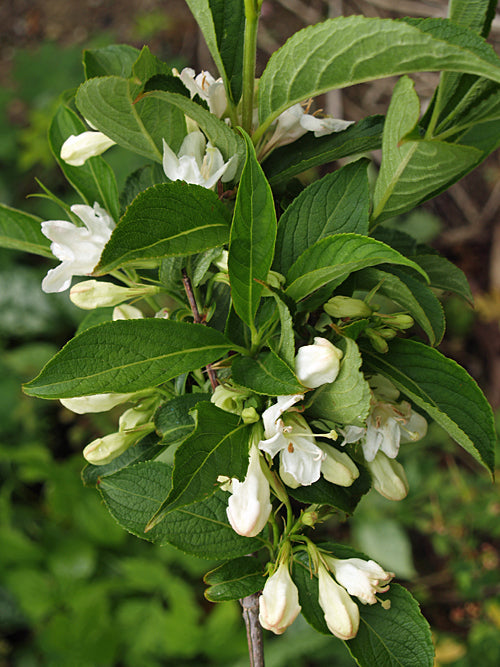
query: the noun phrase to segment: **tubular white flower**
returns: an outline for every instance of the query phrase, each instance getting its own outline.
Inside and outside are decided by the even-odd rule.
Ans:
[[[78,414],[95,413],[107,411],[122,403],[131,400],[135,393],[104,393],[99,394],[63,399],[59,399],[62,405],[73,412]]]
[[[163,160],[163,168],[166,175],[171,181],[183,180],[188,183],[202,186],[208,189],[212,189],[220,179],[225,182],[230,180],[234,177],[237,165],[237,155],[232,156],[229,161],[225,163],[220,151],[207,142],[203,134],[199,131],[194,131],[186,135],[177,156],[163,139],[163,147],[164,151]]]
[[[382,496],[390,500],[398,501],[404,499],[408,493],[409,487],[408,481],[403,467],[396,460],[388,458],[383,452],[378,452],[373,461],[367,463],[373,479],[373,486]]]
[[[60,151],[60,156],[63,161],[72,166],[82,166],[88,159],[99,155],[117,143],[101,132],[97,131],[86,131],[78,135],[71,135],[63,144]]]
[[[423,437],[427,430],[427,421],[417,413],[413,412],[409,403],[403,401],[398,405],[382,402],[375,404],[367,420],[366,434],[362,444],[364,456],[367,462],[372,462],[379,451],[383,452],[390,458],[395,458],[398,454],[401,441],[416,441]]]
[[[201,71],[197,76],[193,69],[189,68],[184,68],[180,73],[175,69],[172,70],[173,74],[181,79],[182,82],[190,92],[191,98],[197,95],[207,103],[211,112],[219,118],[223,116],[227,106],[227,99],[222,78],[215,79],[208,71]]]
[[[60,292],[69,288],[73,275],[88,275],[92,273],[100,258],[103,249],[110,237],[115,226],[114,222],[104,209],[95,202],[94,207],[86,205],[73,205],[70,210],[83,221],[84,227],[78,227],[69,221],[46,221],[42,223],[41,230],[44,235],[52,241],[51,251],[55,257],[61,260],[61,264],[53,269],[49,270],[42,282],[42,289],[46,292]]]
[[[347,487],[351,486],[354,481],[359,477],[359,471],[357,467],[350,457],[344,452],[340,452],[332,446],[325,443],[321,443],[321,449],[325,452],[326,456],[321,465],[321,472],[324,478],[333,483],[340,486]]]
[[[376,594],[385,592],[389,589],[389,585],[395,574],[382,569],[375,561],[371,560],[367,561],[359,558],[339,559],[329,556],[324,555],[325,560],[333,573],[338,583],[345,588],[351,596],[355,596],[364,604],[374,605],[377,601]]]
[[[287,563],[281,563],[276,571],[266,582],[261,596],[259,600],[259,620],[262,627],[277,634],[282,634],[295,620],[301,609],[298,596],[298,590],[291,578]]]
[[[295,358],[295,371],[298,379],[305,386],[312,389],[334,381],[339,373],[340,365],[340,361],[343,355],[343,352],[326,339],[321,337],[314,337],[314,345],[308,345],[300,347]]]
[[[289,396],[279,396],[276,403],[267,409],[262,416],[266,439],[259,442],[259,448],[268,453],[273,457],[280,452],[280,475],[285,483],[293,488],[303,485],[310,485],[320,478],[322,461],[326,458],[325,452],[316,444],[315,439],[305,419],[297,413],[283,414],[296,403],[304,398],[302,394]]]
[[[349,640],[356,636],[359,626],[359,608],[349,595],[345,589],[334,581],[324,566],[320,562],[318,571],[319,587],[319,604],[323,610],[326,623],[331,633],[342,640]]]
[[[272,509],[269,484],[261,468],[261,455],[257,447],[253,443],[250,449],[249,464],[245,478],[243,482],[232,478],[232,494],[229,499],[226,513],[233,530],[240,535],[248,537],[254,537],[262,531],[268,520]]]
[[[152,295],[158,293],[159,288],[155,286],[149,286],[143,285],[135,287],[125,287],[104,281],[90,280],[80,282],[73,286],[70,291],[70,300],[77,306],[83,309],[89,310],[102,307],[111,307],[129,299]]]
[[[137,432],[127,432],[129,433],[116,432],[97,439],[92,442],[84,448],[83,453],[84,458],[90,463],[94,465],[105,465],[120,455],[138,440],[140,436]]]

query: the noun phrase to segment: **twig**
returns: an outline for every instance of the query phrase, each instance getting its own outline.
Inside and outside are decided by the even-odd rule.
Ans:
[[[264,667],[264,658],[262,628],[258,620],[259,606],[258,594],[253,594],[239,600],[243,610],[243,618],[245,622],[250,661],[250,667]]]
[[[182,269],[182,279],[186,294],[192,311],[194,322],[200,324],[206,324],[201,318],[194,295],[190,279],[185,269]],[[213,391],[217,387],[219,383],[215,372],[211,364],[207,364],[206,369]]]

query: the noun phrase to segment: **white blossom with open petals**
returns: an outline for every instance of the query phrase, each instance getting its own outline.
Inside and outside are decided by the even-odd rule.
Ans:
[[[233,156],[225,163],[220,150],[207,143],[204,134],[197,130],[186,135],[177,156],[163,139],[163,168],[166,175],[171,181],[183,180],[188,183],[202,186],[211,190],[221,178],[224,182],[231,180],[235,175],[237,164],[237,155]]]
[[[259,448],[268,453],[273,457],[280,452],[280,476],[287,485],[293,488],[310,485],[319,479],[321,472],[321,465],[326,456],[325,452],[316,444],[315,439],[307,423],[303,417],[295,412],[285,413],[296,403],[303,399],[302,394],[287,396],[279,396],[276,403],[268,408],[262,415],[266,439],[259,442]]]
[[[389,584],[394,577],[394,573],[384,571],[375,561],[371,560],[367,561],[359,558],[339,559],[329,556],[324,555],[327,564],[333,573],[338,583],[345,588],[351,596],[356,596],[364,604],[374,605],[377,601],[376,594],[386,592],[389,588]]]
[[[41,232],[52,241],[51,251],[55,257],[61,260],[61,264],[48,272],[42,282],[42,289],[46,292],[60,292],[69,288],[74,275],[90,275],[98,263],[104,247],[111,236],[115,223],[104,209],[95,202],[94,207],[86,205],[73,205],[70,210],[83,222],[84,226],[78,226],[65,220],[46,221],[41,224]]]
[[[72,135],[68,137],[61,147],[60,154],[61,159],[71,166],[81,166],[85,163],[87,159],[100,155],[116,143],[106,135],[99,131],[86,131],[77,135]]]
[[[173,74],[179,78],[189,91],[192,98],[198,95],[202,100],[206,101],[211,112],[219,118],[223,116],[227,106],[227,98],[222,78],[215,79],[208,71],[201,71],[197,76],[193,69],[189,68],[184,68],[180,73],[175,69],[172,70]]]

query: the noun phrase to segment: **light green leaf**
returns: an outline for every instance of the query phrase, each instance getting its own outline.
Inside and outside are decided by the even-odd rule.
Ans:
[[[228,263],[232,297],[234,308],[238,315],[253,331],[255,327],[254,321],[261,297],[262,287],[257,281],[266,281],[273,259],[277,225],[273,196],[269,185],[257,160],[252,143],[248,135],[244,134],[247,147],[247,155],[238,190],[232,224]]]
[[[104,159],[99,156],[87,160],[84,165],[77,167],[69,165],[60,158],[60,150],[65,140],[71,135],[76,135],[89,130],[72,110],[65,105],[61,105],[56,112],[49,129],[49,141],[52,152],[65,176],[68,181],[82,198],[87,205],[93,206],[96,201],[104,207],[116,222],[119,218],[119,212],[118,191],[114,172]]]
[[[294,367],[295,347],[295,337],[293,327],[293,320],[289,309],[278,294],[273,294],[280,318],[279,339],[270,338],[269,343],[274,352],[286,362],[290,367]]]
[[[349,164],[311,184],[299,195],[285,211],[279,222],[276,243],[276,251],[273,268],[284,274],[305,250],[321,239],[334,234],[350,232],[361,234],[368,234],[368,218],[370,203],[367,170],[369,162],[363,159]]]
[[[230,526],[226,518],[227,495],[219,490],[207,500],[193,504],[172,512],[158,525],[147,533],[144,532],[147,522],[156,512],[170,491],[172,467],[159,462],[148,462],[138,464],[101,480],[99,488],[106,506],[112,515],[121,526],[138,537],[149,540],[161,545],[171,544],[185,552],[207,559],[225,559],[244,555],[260,548],[262,544],[259,539],[240,537]]]
[[[185,120],[181,111],[166,101],[161,102],[158,98],[150,99],[151,93],[136,100],[136,82],[116,76],[108,76],[90,79],[80,86],[77,92],[76,103],[81,114],[101,131],[123,147],[154,161],[161,162],[163,153],[162,139],[164,139],[174,151],[178,150],[185,134]]]
[[[449,70],[481,75],[500,83],[500,68],[499,61],[492,48],[476,35],[445,20],[432,20],[407,22],[357,16],[351,16],[328,20],[295,33],[270,59],[259,83],[259,117],[261,125],[260,134],[283,111],[294,104],[334,89],[388,76],[398,75],[416,71],[430,71]]]
[[[232,365],[232,377],[236,383],[257,393],[272,396],[297,394],[306,391],[305,387],[300,383],[289,366],[272,351],[261,352],[257,357],[237,357]]]
[[[128,208],[113,233],[103,252],[99,263],[95,270],[96,275],[107,273],[117,267],[146,259],[160,259],[167,256],[178,255],[190,255],[215,247],[224,245],[229,239],[229,214],[214,192],[198,185],[187,184],[182,181],[156,185],[139,194]]]
[[[457,294],[461,296],[472,304],[473,298],[468,281],[463,271],[447,259],[439,255],[433,254],[419,254],[412,258],[427,274],[430,280],[430,286]]]
[[[339,424],[364,425],[370,409],[371,392],[368,384],[360,370],[362,362],[362,358],[357,345],[351,338],[345,338],[336,344],[343,350],[344,354],[341,363],[339,374],[334,382],[322,385],[314,392],[311,405],[308,409],[307,414],[313,417],[326,419]]]
[[[222,475],[243,480],[248,469],[248,455],[251,427],[243,423],[239,416],[221,410],[209,402],[200,402],[193,411],[195,418],[195,430],[178,448],[175,453],[171,492],[148,523],[148,530],[159,524],[167,514],[188,504],[202,500],[211,495],[217,490],[217,477]]]
[[[388,246],[371,238],[355,234],[338,234],[320,240],[302,254],[292,266],[288,272],[286,294],[297,301],[304,298],[322,286],[332,283],[337,286],[355,271],[379,264],[386,263],[408,266],[415,269],[425,277],[423,270],[416,264]]]
[[[343,131],[316,138],[310,132],[291,144],[275,149],[263,163],[263,169],[272,186],[281,185],[292,177],[316,166],[331,162],[347,156],[361,154],[381,148],[384,116],[370,116],[349,127]]]
[[[203,393],[196,393],[194,394],[184,394],[167,401],[160,406],[155,414],[154,419],[156,430],[162,437],[162,443],[167,444],[178,442],[186,437],[194,430],[195,422],[190,412],[192,408],[201,401],[206,401],[210,400],[210,395]]]
[[[385,124],[382,146],[382,163],[375,187],[372,220],[378,222],[409,210],[432,196],[444,186],[457,180],[482,158],[480,153],[474,148],[433,140],[410,139],[407,135],[413,131],[418,122],[420,111],[420,104],[411,79],[403,77],[397,83],[394,89]]]
[[[4,205],[0,203],[0,247],[36,254],[44,257],[53,258],[50,248],[50,241],[41,233],[41,219],[37,217]]]
[[[105,47],[94,49],[86,49],[83,53],[83,62],[86,80],[96,77],[115,75],[123,77],[130,77],[132,70],[132,66],[140,54],[139,50],[128,45],[110,45]]]
[[[448,432],[451,437],[477,460],[493,473],[496,436],[492,411],[490,406],[477,384],[462,367],[436,350],[416,341],[397,339],[390,343],[389,352],[384,355],[378,355],[368,348],[363,350],[363,358],[369,369],[379,372],[390,379],[397,388]]]
[[[142,320],[131,320],[110,322],[88,329],[72,339],[51,359],[36,378],[23,387],[26,394],[46,398],[64,398],[108,392],[131,392],[159,385],[183,373],[197,369],[222,357],[231,347],[222,334],[215,330],[201,325],[151,318]]]
[[[212,602],[217,602],[233,600],[237,600],[257,592],[262,589],[265,583],[265,579],[262,565],[257,558],[242,557],[227,562],[206,574],[203,581],[210,586],[205,592],[205,597]]]

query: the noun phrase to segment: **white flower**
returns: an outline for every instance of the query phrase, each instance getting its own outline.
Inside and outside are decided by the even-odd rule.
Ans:
[[[404,469],[398,461],[388,458],[383,452],[379,451],[372,462],[367,462],[367,466],[371,473],[375,490],[387,499],[397,501],[404,499],[407,495],[409,488],[408,481]]]
[[[171,181],[183,180],[188,183],[200,185],[208,189],[212,189],[221,178],[225,182],[231,180],[235,175],[237,164],[237,155],[232,156],[229,161],[225,163],[222,155],[219,150],[207,142],[203,134],[199,130],[186,134],[177,156],[163,139],[163,147],[164,151],[163,160],[163,168],[166,175]]]
[[[261,596],[259,600],[259,619],[260,623],[265,629],[270,630],[276,634],[282,634],[295,620],[301,609],[298,596],[298,590],[291,578],[287,564],[281,562],[277,570],[266,582]]]
[[[129,304],[122,304],[114,308],[112,317],[113,321],[121,320],[138,319],[143,319],[144,316],[141,310]]]
[[[83,309],[89,310],[102,307],[108,307],[116,305],[128,299],[157,294],[160,288],[153,286],[140,285],[136,287],[125,287],[104,281],[90,280],[80,282],[73,286],[70,291],[70,300],[77,306]]]
[[[395,577],[394,573],[384,571],[377,563],[372,560],[367,561],[359,558],[339,559],[325,555],[324,558],[339,584],[344,587],[351,596],[356,596],[364,604],[374,605],[377,601],[376,594],[386,592],[389,588],[389,583]]]
[[[42,289],[46,292],[60,292],[69,288],[73,275],[90,275],[99,261],[105,245],[111,236],[115,223],[105,210],[95,203],[93,207],[86,205],[73,205],[70,210],[85,223],[83,227],[78,227],[71,222],[58,220],[42,222],[41,232],[52,241],[51,251],[55,257],[61,260],[61,264],[48,272],[42,283]]]
[[[135,432],[116,432],[97,439],[92,442],[84,448],[83,453],[84,458],[90,463],[94,465],[105,465],[120,455],[138,440],[141,434]]]
[[[263,412],[262,416],[266,439],[259,442],[259,448],[268,453],[273,457],[280,452],[280,476],[287,485],[293,488],[303,485],[310,485],[319,479],[321,472],[321,465],[326,456],[325,452],[316,444],[314,437],[305,419],[297,413],[283,414],[296,403],[304,398],[302,394],[288,396],[279,396],[276,403]]]
[[[403,401],[398,405],[381,402],[375,404],[367,420],[366,434],[362,443],[364,458],[369,462],[373,461],[378,451],[384,452],[390,458],[395,458],[399,451],[400,442],[416,441],[425,436],[427,429],[427,422],[422,416],[412,411],[409,403]]]
[[[330,445],[321,443],[321,449],[326,453],[326,458],[322,461],[321,468],[321,472],[324,478],[330,482],[340,486],[347,487],[351,486],[354,481],[359,477],[359,470],[349,456],[345,452],[340,452]]]
[[[60,151],[60,156],[63,161],[72,166],[82,166],[88,158],[94,157],[101,154],[116,143],[100,131],[86,131],[78,135],[71,135],[63,144]]]
[[[245,400],[249,397],[247,391],[241,391],[228,385],[219,384],[215,389],[210,399],[218,408],[231,413],[240,415],[242,411]]]
[[[91,395],[64,399],[60,399],[61,404],[68,409],[78,414],[94,413],[107,411],[118,405],[131,399],[135,395],[132,393],[104,393],[102,394]]]
[[[270,489],[268,481],[261,468],[261,455],[257,447],[253,443],[250,449],[249,464],[245,478],[243,482],[232,478],[232,494],[229,499],[226,513],[233,530],[240,535],[248,537],[254,537],[262,531],[268,520],[272,509],[270,498]]]
[[[295,358],[295,371],[298,379],[305,386],[312,389],[324,384],[333,382],[336,378],[339,372],[340,366],[340,361],[343,355],[343,352],[326,339],[319,337],[314,337],[314,345],[308,345],[300,347]]]
[[[194,70],[190,68],[184,68],[180,73],[175,69],[172,70],[173,74],[181,79],[182,82],[190,92],[191,98],[197,95],[207,103],[211,112],[219,118],[223,116],[227,106],[227,100],[222,77],[215,80],[211,74],[207,71],[203,71],[196,75]]]
[[[339,132],[347,128],[353,122],[336,119],[330,117],[318,118],[314,115],[308,114],[301,104],[297,103],[278,116],[274,133],[265,148],[266,153],[277,147],[291,143],[310,131],[314,132],[315,137],[323,136],[335,132]]]
[[[318,571],[319,587],[319,603],[324,613],[326,623],[331,633],[342,640],[348,640],[356,636],[358,630],[360,617],[358,607],[344,588],[335,582],[326,569],[320,562]]]

